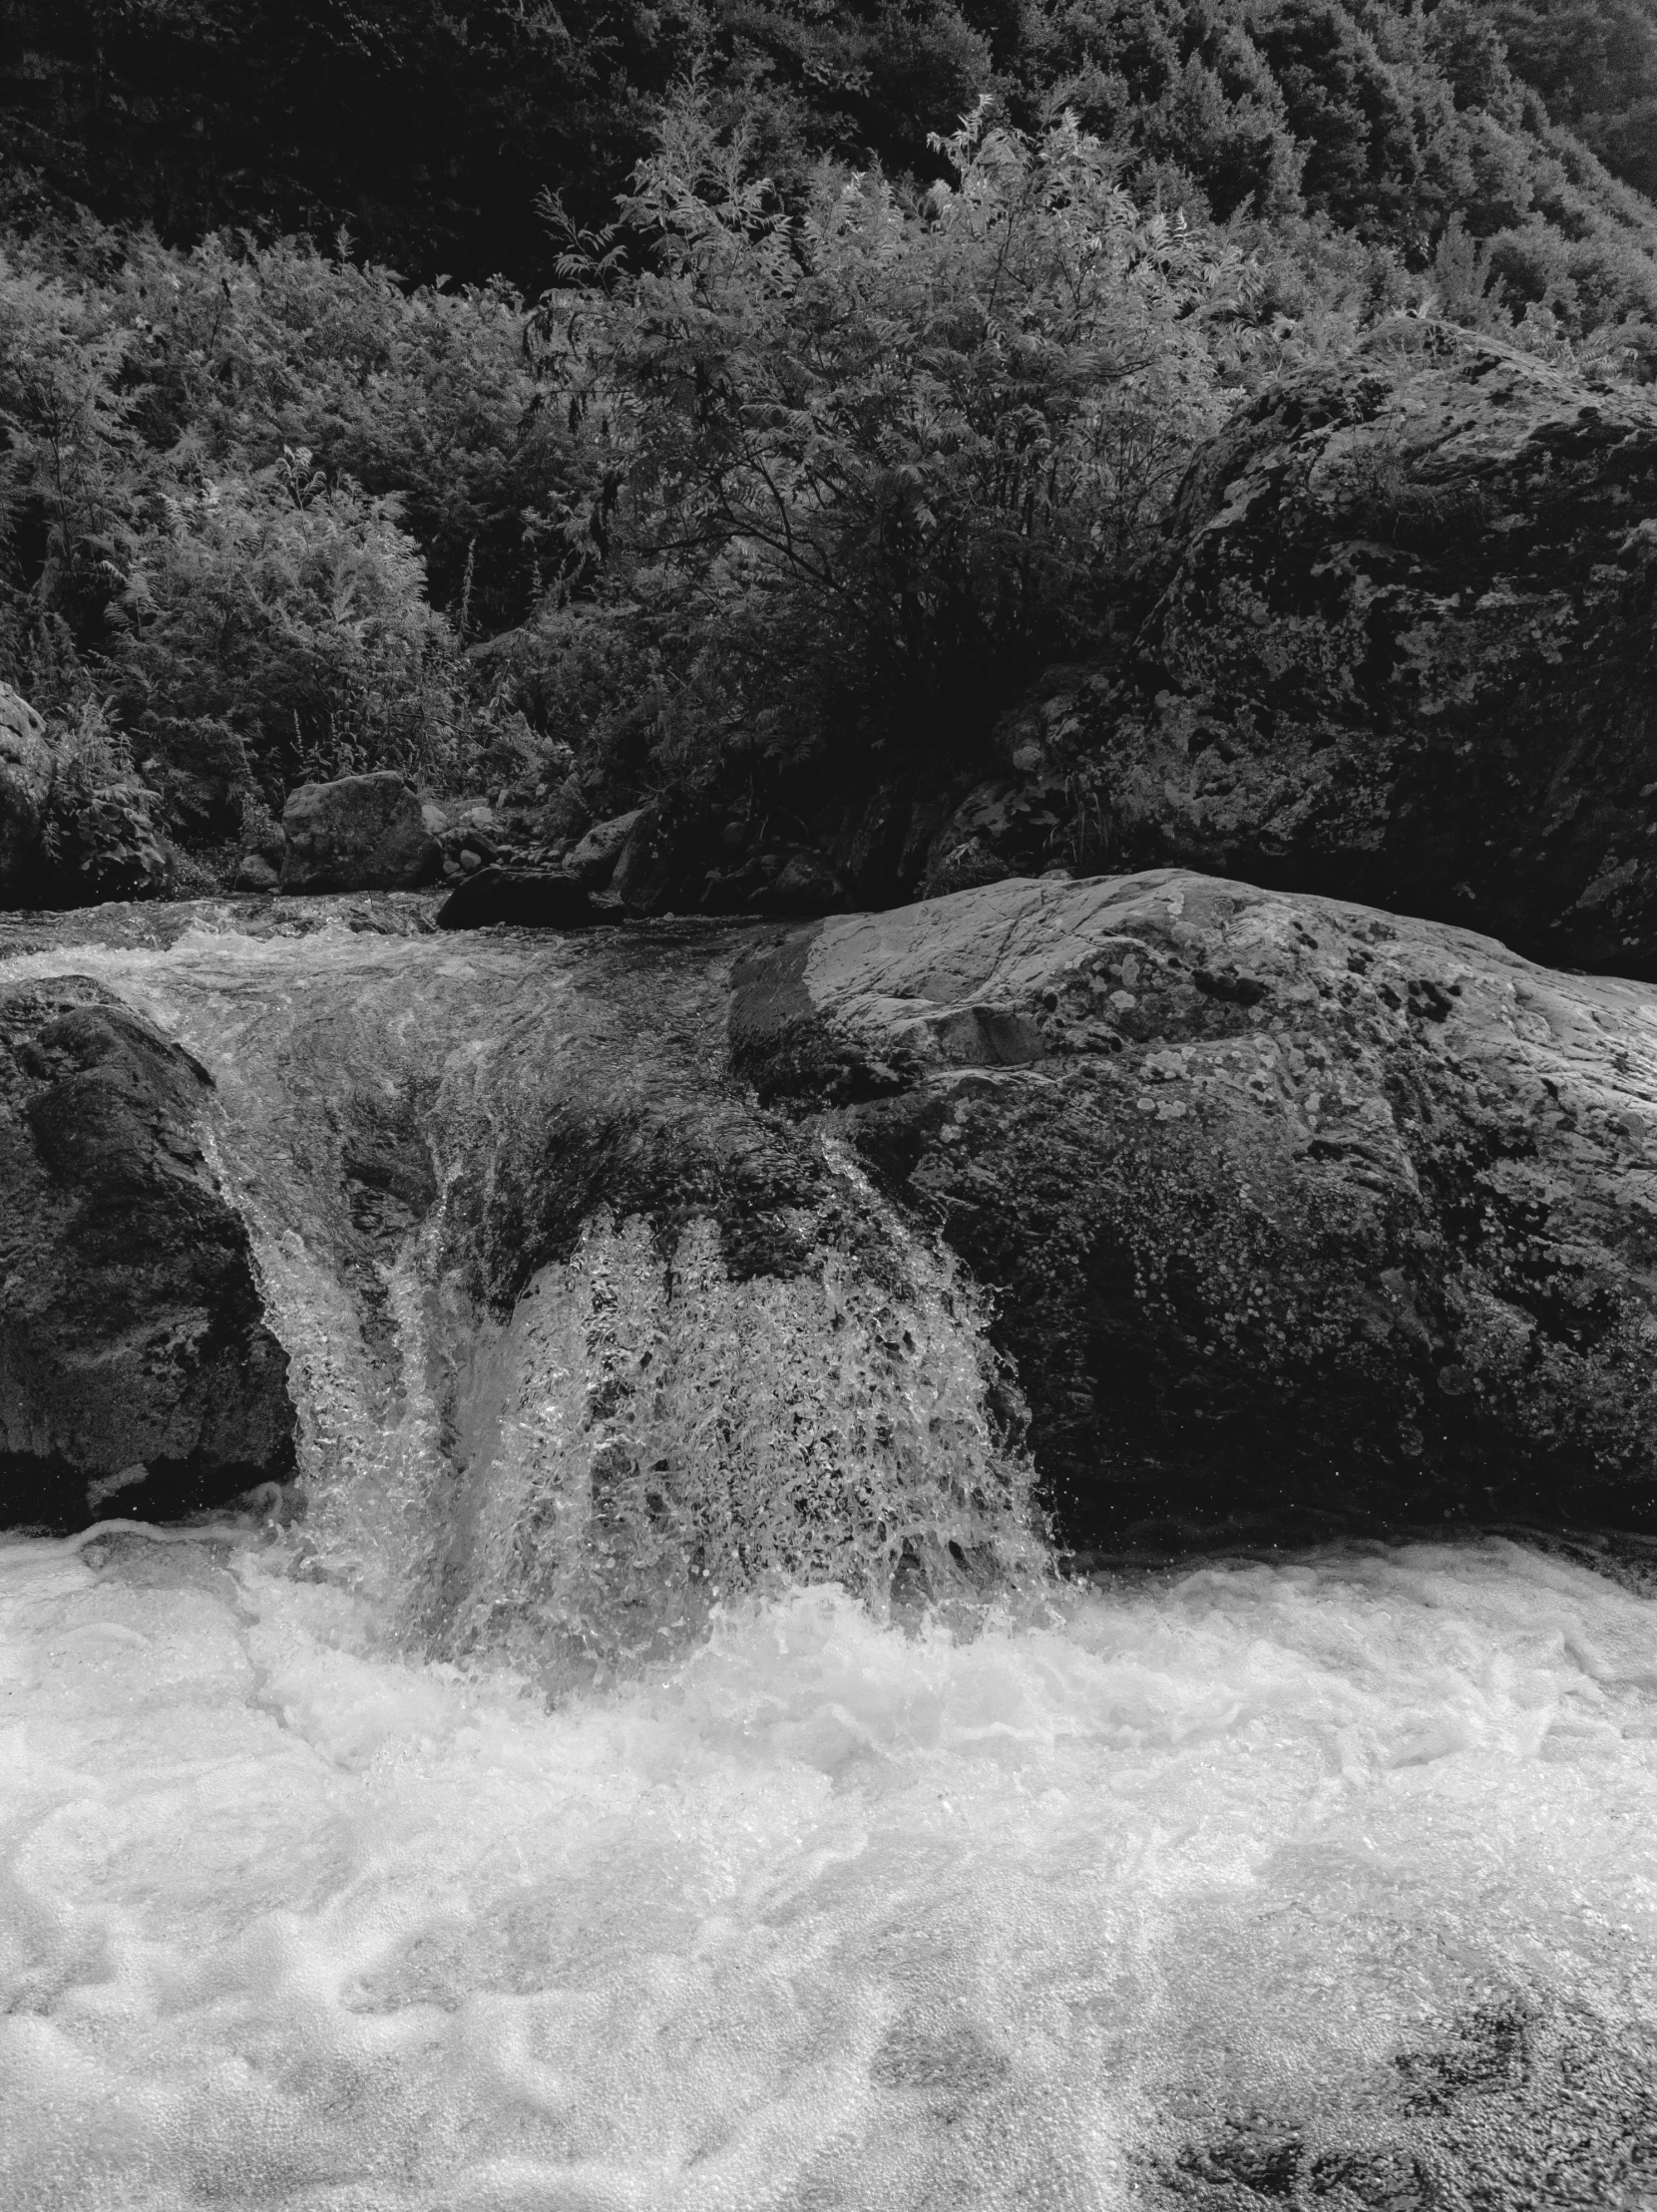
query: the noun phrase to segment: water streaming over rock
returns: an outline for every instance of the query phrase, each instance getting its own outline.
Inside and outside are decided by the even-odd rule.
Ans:
[[[261,934],[220,916],[12,944],[7,974],[89,972],[182,1040],[213,1071],[218,1170],[251,1224],[268,1313],[292,1360],[304,1512],[201,1533],[111,1531],[0,1548],[0,2203],[31,2212],[268,2205],[344,2212],[1201,2207],[1444,2208],[1657,2203],[1657,1608],[1632,1553],[1479,1540],[1128,1569],[1065,1587],[1047,1573],[1017,1447],[1017,1400],[985,1349],[971,1288],[832,1151],[790,1150],[727,1084],[719,1025],[735,932],[673,927],[572,940],[430,938],[410,904]]]
[[[89,972],[185,1043],[214,1074],[213,1161],[251,1228],[267,1312],[292,1361],[308,1533],[320,1560],[369,1588],[423,1650],[509,1658],[539,1671],[662,1655],[723,1595],[832,1580],[873,1601],[981,1590],[1037,1559],[1028,1482],[995,1408],[1005,1389],[982,1345],[974,1296],[948,1261],[893,1216],[834,1145],[784,1148],[723,1072],[723,994],[742,932],[693,929],[584,938],[446,938],[420,933],[417,904],[380,901],[343,927],[322,909],[263,936],[199,925],[163,946],[68,947],[14,957],[8,976]]]

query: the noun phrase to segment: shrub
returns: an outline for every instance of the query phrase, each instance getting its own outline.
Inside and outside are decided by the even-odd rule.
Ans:
[[[272,793],[296,774],[328,774],[388,765],[436,782],[454,765],[463,718],[457,694],[453,632],[426,602],[424,563],[389,495],[372,498],[346,478],[329,484],[302,448],[255,475],[209,477],[167,498],[164,516],[136,536],[120,602],[123,632],[111,653],[120,710],[144,748],[181,762],[232,732]]]
[[[88,702],[70,722],[54,731],[56,766],[52,794],[42,838],[43,888],[54,901],[72,904],[151,897],[166,893],[173,867],[154,818],[155,796],[136,775],[126,739],[101,705]]]
[[[280,465],[285,451],[306,448],[330,481],[347,476],[371,495],[396,495],[401,523],[423,550],[433,601],[470,634],[486,634],[524,618],[562,565],[568,437],[525,357],[523,302],[505,285],[407,288],[390,269],[327,256],[292,238],[259,248],[217,236],[182,256],[138,240],[120,279],[125,312],[134,330],[128,373],[141,392],[136,416],[150,445],[210,470],[254,474]]]
[[[1252,280],[1244,259],[1214,228],[1135,206],[1101,145],[1064,115],[1034,139],[990,124],[985,108],[941,146],[958,179],[914,204],[878,174],[821,169],[803,210],[790,214],[692,95],[667,113],[660,149],[638,169],[620,231],[570,242],[566,287],[545,299],[536,324],[582,429],[600,592],[627,593],[635,634],[675,643],[673,698],[693,693],[710,739],[785,725],[782,742],[797,749],[831,726],[920,732],[932,740],[1022,682],[1036,663],[1092,625],[1147,549],[1193,446],[1222,419],[1231,316]],[[648,239],[653,265],[630,276],[621,260],[620,236]],[[690,749],[663,702],[655,717],[673,750]]]

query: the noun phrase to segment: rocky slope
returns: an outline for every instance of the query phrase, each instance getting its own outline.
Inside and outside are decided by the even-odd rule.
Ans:
[[[830,921],[776,938],[738,970],[732,1046],[760,1095],[807,1126],[848,1136],[887,1188],[934,1221],[999,1301],[998,1331],[1032,1402],[1032,1445],[1067,1531],[1082,1540],[1145,1514],[1211,1507],[1420,1506],[1649,1515],[1657,1454],[1657,1000],[1641,985],[1549,973],[1466,931],[1175,872],[1082,883],[1009,882],[887,915]]]

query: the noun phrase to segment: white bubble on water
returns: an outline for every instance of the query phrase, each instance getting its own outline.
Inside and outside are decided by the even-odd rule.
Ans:
[[[1657,1616],[1649,1601],[1574,1566],[1501,1543],[1233,1566],[1069,1595],[1050,1619],[992,1620],[971,1637],[881,1624],[842,1591],[809,1590],[716,1613],[699,1648],[628,1682],[548,1705],[513,1678],[391,1657],[362,1598],[288,1577],[284,1549],[154,1547],[137,1535],[73,1550],[20,1544],[0,1553],[0,1672],[14,1719],[5,1739],[0,2199],[20,2212],[199,2205],[786,2207],[1134,2206],[1339,2151],[1361,2179],[1430,2153],[1453,2173],[1457,2066],[1480,2018],[1519,2022],[1533,2069],[1574,2036],[1615,2036],[1627,2063],[1650,2029],[1657,1895]],[[1522,2159],[1525,2081],[1486,2068],[1458,2101]]]

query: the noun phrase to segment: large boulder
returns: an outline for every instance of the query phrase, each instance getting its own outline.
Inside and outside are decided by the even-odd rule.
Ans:
[[[1031,1402],[1033,1448],[1067,1537],[1090,1542],[1152,1515],[1331,1510],[1576,1512],[1651,1519],[1657,1500],[1657,993],[1633,983],[1548,972],[1467,931],[1172,871],[1078,883],[1011,881],[883,915],[832,920],[773,937],[737,969],[732,1048],[763,1102],[853,1145],[880,1182],[942,1231],[996,1299],[996,1332]]]
[[[0,683],[0,899],[13,892],[28,873],[36,856],[52,790],[55,763],[40,714],[9,686]]]
[[[264,1323],[245,1228],[217,1189],[198,1135],[209,1079],[186,1052],[88,978],[60,977],[0,994],[0,1523],[67,1528],[104,1516],[176,1512],[212,1504],[290,1469],[293,1427],[284,1353]]]
[[[395,771],[384,771],[302,786],[288,797],[281,820],[284,840],[280,882],[283,893],[317,893],[415,889],[432,881],[442,866],[442,849],[425,822],[419,800]]]
[[[1498,342],[1440,324],[1391,325],[1349,361],[1272,387],[1203,453],[1169,526],[1183,553],[1141,639],[1132,676],[1106,671],[1014,724],[1009,744],[1032,755],[1027,772],[1069,776],[1079,799],[1075,828],[1113,868],[1173,862],[1287,888],[1345,896],[1489,930],[1540,959],[1657,975],[1657,402],[1631,387],[1605,391]]]

